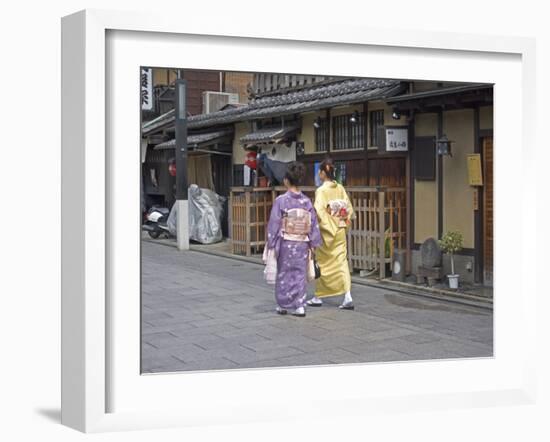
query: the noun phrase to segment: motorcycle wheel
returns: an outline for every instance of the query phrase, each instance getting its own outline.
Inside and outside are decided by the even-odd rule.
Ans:
[[[155,231],[149,231],[148,233],[150,237],[154,239],[158,239],[160,235],[161,232]]]

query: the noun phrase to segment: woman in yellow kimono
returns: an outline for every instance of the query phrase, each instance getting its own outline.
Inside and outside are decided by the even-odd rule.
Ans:
[[[321,271],[321,277],[316,280],[315,296],[306,302],[308,306],[319,307],[323,304],[321,298],[335,296],[344,295],[344,299],[339,308],[353,311],[354,307],[350,291],[351,287],[351,280],[347,256],[347,229],[353,212],[353,208],[344,187],[335,181],[335,170],[332,160],[326,159],[321,164],[319,175],[323,184],[316,190],[314,207],[316,211],[322,238],[322,244],[316,251],[315,255]]]

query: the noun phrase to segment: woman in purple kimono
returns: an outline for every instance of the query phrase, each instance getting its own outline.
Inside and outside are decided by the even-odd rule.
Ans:
[[[302,193],[298,188],[302,181],[305,174],[305,166],[299,162],[289,163],[283,182],[288,191],[275,199],[268,224],[268,233],[267,246],[269,251],[274,250],[277,261],[277,274],[275,284],[275,296],[278,306],[276,310],[278,314],[286,314],[289,309],[294,316],[304,317],[307,285],[306,271],[310,252],[322,243],[315,210],[309,198]]]

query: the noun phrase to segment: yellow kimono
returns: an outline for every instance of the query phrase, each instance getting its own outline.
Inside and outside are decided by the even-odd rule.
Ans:
[[[348,196],[343,186],[335,182],[325,181],[316,191],[314,205],[317,215],[322,238],[322,244],[316,251],[315,255],[321,271],[321,277],[316,280],[315,297],[325,297],[341,295],[350,290],[351,280],[347,256],[347,228],[341,226],[343,218],[331,215],[327,209],[327,205],[334,200],[343,200],[347,202],[348,209],[346,220],[350,219],[353,213],[353,209]]]

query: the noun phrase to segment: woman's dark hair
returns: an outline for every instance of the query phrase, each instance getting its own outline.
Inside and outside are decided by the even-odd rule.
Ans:
[[[335,178],[335,167],[331,158],[327,158],[321,163],[320,167],[320,171],[321,169],[327,176],[330,180],[334,180]]]
[[[303,163],[295,161],[291,163],[287,166],[287,171],[286,169],[285,177],[289,182],[292,186],[298,186],[302,184],[305,173],[305,167]]]

